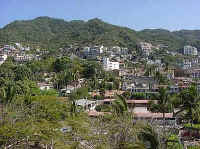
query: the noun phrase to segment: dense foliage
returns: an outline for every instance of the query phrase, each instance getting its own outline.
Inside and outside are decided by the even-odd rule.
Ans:
[[[182,48],[186,44],[190,44],[195,46],[200,47],[200,31],[194,31],[184,30],[173,32],[168,31],[160,29],[152,30],[145,30],[137,32],[131,29],[125,27],[121,27],[109,24],[104,22],[99,19],[93,19],[86,22],[82,21],[72,21],[68,22],[60,19],[56,19],[47,17],[40,17],[33,20],[25,21],[16,21],[6,26],[0,30],[0,43],[18,42],[23,43],[23,42],[28,43],[32,45],[39,45],[48,49],[65,46],[65,45],[74,44],[90,45],[91,44],[103,44],[109,46],[118,45],[124,47],[135,48],[136,44],[140,41],[144,41],[151,42],[155,45],[159,44],[168,45],[171,50]]]

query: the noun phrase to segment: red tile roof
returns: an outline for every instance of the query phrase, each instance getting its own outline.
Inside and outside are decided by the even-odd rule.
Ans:
[[[158,113],[144,112],[145,113],[140,112],[136,112],[134,113],[135,117],[140,118],[163,118],[163,114],[162,113]],[[165,113],[165,118],[173,118],[173,113]]]
[[[128,100],[126,102],[131,104],[132,103],[133,103],[140,104],[138,103],[142,104],[146,104],[151,100]]]
[[[104,99],[103,102],[111,102],[117,100],[115,99]]]

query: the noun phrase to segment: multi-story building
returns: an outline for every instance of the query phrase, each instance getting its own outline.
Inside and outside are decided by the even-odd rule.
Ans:
[[[189,69],[198,65],[199,63],[199,59],[197,58],[185,58],[180,64],[180,66],[184,69]]]
[[[18,62],[22,62],[29,61],[33,59],[33,56],[31,55],[25,55],[27,54],[21,55],[18,54],[14,56],[14,60]]]
[[[188,72],[191,78],[198,78],[199,80],[200,76],[200,69],[192,69],[189,71]]]
[[[115,70],[119,70],[119,62],[113,62],[108,59],[110,58],[104,58],[103,62],[103,66],[106,71]]]
[[[191,55],[195,56],[198,55],[198,52],[196,47],[193,47],[189,45],[188,46],[184,46],[183,53],[185,55]]]
[[[99,47],[100,46],[95,46],[93,47],[84,47],[82,53],[81,51],[81,55],[80,56],[86,59],[96,59],[99,55],[103,53],[104,49],[104,47],[103,46]]]
[[[192,62],[190,60],[186,59],[185,59],[183,63],[183,69],[188,69],[192,67]]]

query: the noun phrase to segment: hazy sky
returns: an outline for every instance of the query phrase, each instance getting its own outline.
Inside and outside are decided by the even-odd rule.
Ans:
[[[98,17],[99,18],[107,22],[118,25],[125,26],[138,30],[146,28],[163,28],[172,30],[187,29],[200,29],[200,0],[0,0],[0,28],[7,24],[15,20],[23,20],[32,19],[41,16],[47,16],[65,19],[66,21],[73,20],[86,20]]]

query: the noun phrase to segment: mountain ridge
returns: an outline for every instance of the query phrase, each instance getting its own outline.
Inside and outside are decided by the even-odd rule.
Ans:
[[[49,47],[54,48],[68,44],[76,43],[85,45],[92,44],[103,44],[108,46],[115,45],[132,48],[136,46],[138,42],[143,41],[150,42],[153,44],[161,44],[168,45],[170,49],[175,50],[180,48],[186,44],[190,44],[200,48],[200,30],[189,30],[171,31],[164,29],[146,29],[139,31],[134,30],[127,27],[114,25],[103,21],[97,18],[91,19],[87,21],[80,20],[76,20],[66,21],[63,19],[52,18],[47,16],[43,16],[30,20],[18,20],[11,23],[7,25],[0,29],[0,43],[20,42],[39,43],[45,47]]]

